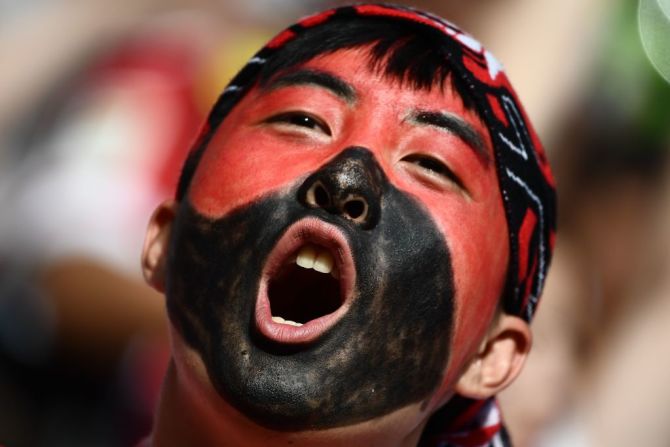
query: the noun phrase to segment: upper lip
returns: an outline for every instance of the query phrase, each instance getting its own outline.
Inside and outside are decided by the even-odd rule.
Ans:
[[[303,344],[311,342],[317,339],[333,326],[345,315],[352,303],[356,272],[350,246],[342,231],[336,226],[313,217],[308,217],[300,220],[289,227],[281,237],[269,254],[262,271],[260,285],[255,308],[255,322],[256,328],[262,336],[277,343],[286,344]],[[274,322],[272,316],[268,294],[268,286],[270,281],[278,275],[280,271],[297,251],[307,244],[312,244],[328,250],[333,257],[336,267],[339,271],[340,290],[342,303],[335,311],[306,322],[301,326],[297,327]]]

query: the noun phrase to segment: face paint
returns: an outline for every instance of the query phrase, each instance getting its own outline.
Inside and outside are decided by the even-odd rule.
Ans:
[[[327,11],[305,19],[285,30],[258,52],[223,91],[184,166],[176,196],[183,204],[176,226],[185,241],[175,237],[172,270],[189,270],[172,282],[173,299],[168,297],[172,321],[203,359],[219,392],[239,409],[268,425],[326,427],[374,417],[424,394],[411,375],[383,398],[372,395],[367,375],[392,382],[371,364],[384,356],[359,357],[365,376],[338,371],[359,347],[350,341],[349,350],[336,352],[333,339],[346,343],[349,328],[369,336],[371,351],[393,354],[375,341],[380,335],[364,330],[369,318],[381,327],[377,313],[366,315],[363,303],[379,303],[381,294],[397,307],[403,302],[390,283],[412,296],[415,286],[433,294],[430,275],[444,277],[436,266],[448,265],[453,284],[448,325],[452,334],[441,326],[431,344],[415,346],[449,362],[438,389],[433,394],[429,412],[448,400],[456,377],[480,343],[503,290],[503,311],[531,320],[550,260],[555,228],[555,199],[552,176],[541,145],[497,60],[475,40],[452,24],[430,14],[388,5],[359,5]],[[329,293],[325,305],[295,313],[293,303],[260,300],[266,293],[284,295],[291,288],[266,280],[274,276],[301,279],[275,265],[287,252],[296,249],[295,239],[319,243],[338,253],[350,251],[357,263],[355,270],[346,262],[335,262],[345,298]],[[325,194],[324,182],[301,187],[299,182],[337,160],[344,147],[366,146],[385,175],[378,222],[371,224],[357,194]],[[460,442],[464,436],[507,446],[493,397],[482,403],[450,399],[444,410],[449,433],[440,433],[435,442]],[[354,96],[328,80],[330,93],[348,101],[337,103],[321,89],[294,85],[302,74],[275,90],[262,92],[257,82],[298,66],[334,73],[354,87]],[[396,56],[386,67],[396,74],[393,80],[369,73],[370,55],[360,50],[377,39]],[[441,255],[426,253],[434,262],[408,256],[390,240],[412,248],[423,238],[434,239],[436,229],[441,248],[446,242],[449,264],[442,264]],[[279,324],[266,321],[270,306],[296,320],[316,319],[285,331],[275,331]],[[446,88],[420,92],[407,87],[404,81],[428,87],[444,81],[447,74],[463,98]],[[327,385],[328,399],[312,403],[308,398],[317,378]],[[411,327],[402,314],[386,313],[388,327]],[[348,411],[358,403],[365,410],[325,422],[327,411]],[[199,380],[203,379],[199,359],[175,358],[185,368],[195,368]],[[243,304],[228,316],[222,312],[228,293]],[[466,147],[484,141],[486,165]],[[411,365],[426,372],[425,383],[432,383],[434,363]],[[325,410],[299,420],[298,415],[309,406],[321,404]],[[402,273],[386,274],[388,264],[399,272],[415,272],[396,284],[392,280]],[[243,339],[257,350],[240,349],[236,358],[231,347]],[[241,297],[250,294],[257,304],[253,317]],[[228,358],[241,359],[238,367],[223,367]],[[463,108],[462,98],[477,109],[476,116]],[[428,112],[407,116],[407,110],[426,107]],[[470,126],[451,126],[455,115]],[[435,350],[450,337],[451,350]],[[393,362],[385,361],[389,376],[396,373]],[[299,368],[317,365],[329,374]],[[358,32],[342,31],[353,20]],[[325,288],[305,280],[314,286],[305,297]],[[433,321],[427,306],[421,318]],[[288,417],[271,415],[292,408]],[[344,187],[347,175],[332,182]],[[277,386],[268,371],[279,372]],[[347,299],[349,287],[359,296]],[[368,308],[384,314],[385,306]],[[215,247],[231,252],[211,254]],[[253,297],[255,276],[259,294]],[[304,219],[303,212],[320,214]],[[259,259],[270,250],[265,264]],[[382,336],[395,334],[387,327]],[[301,374],[290,380],[293,369]],[[415,360],[431,360],[418,354]],[[405,361],[403,374],[411,370]],[[396,339],[390,346],[404,345]]]
[[[223,397],[250,418],[267,427],[296,430],[334,427],[371,419],[427,397],[439,384],[447,361],[454,293],[450,259],[445,241],[429,215],[417,201],[391,185],[371,153],[363,148],[348,148],[301,183],[283,192],[275,192],[218,220],[201,216],[187,201],[181,205],[172,234],[172,246],[168,269],[168,305],[170,316],[185,340],[202,355],[212,382]],[[327,288],[348,307],[345,313],[306,343],[287,343],[285,338],[264,335],[258,326],[265,323],[300,331],[293,326],[259,321],[256,302],[266,298],[261,291],[261,273],[287,230],[315,219],[324,223],[307,229],[308,223],[296,232],[297,249],[287,251],[275,276],[270,275],[267,297],[273,314],[304,322],[338,310],[320,306],[318,301],[329,301]],[[343,275],[336,281],[330,275],[306,270],[293,264],[296,254],[308,244],[339,259],[338,253],[351,253],[352,259],[336,260],[335,266]],[[364,213],[346,205],[359,200],[368,206]],[[353,276],[353,286],[347,294],[344,275]],[[339,232],[347,248],[331,232]],[[353,265],[353,274],[346,272],[348,261]]]
[[[452,392],[453,383],[481,339],[494,312],[504,278],[507,257],[504,216],[485,128],[451,90],[413,90],[358,67],[365,66],[366,49],[354,49],[316,58],[267,88],[256,88],[233,109],[209,143],[173,227],[167,277],[168,308],[174,327],[205,364],[208,379],[226,402],[260,425],[281,430],[301,430],[344,426],[382,416],[417,403],[417,411],[428,411]],[[335,276],[291,266],[294,257],[333,260]],[[326,74],[356,94],[344,97],[320,81]],[[467,136],[475,132],[486,144],[484,157]],[[317,81],[304,72],[319,72]]]
[[[451,90],[412,90],[360,67],[366,67],[367,49],[342,50],[316,59],[290,73],[294,78],[305,70],[335,76],[356,92],[356,101],[348,101],[311,78],[307,84],[288,85],[279,79],[280,87],[254,90],[240,102],[222,124],[203,157],[190,189],[189,196],[195,208],[203,215],[216,218],[261,199],[271,191],[287,190],[300,178],[306,178],[347,147],[363,146],[371,151],[390,183],[420,202],[455,255],[452,260],[456,293],[452,361],[445,381],[450,384],[483,335],[496,308],[504,280],[508,252],[505,236],[505,219],[489,145],[488,161],[446,124],[430,119],[435,114],[423,112],[444,112],[445,116],[458,119],[487,141],[487,130]]]

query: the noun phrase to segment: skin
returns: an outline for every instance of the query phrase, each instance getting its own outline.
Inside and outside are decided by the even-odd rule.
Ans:
[[[144,257],[145,274],[155,287],[163,288],[167,271],[168,305],[173,326],[174,358],[158,420],[156,439],[168,440],[169,420],[175,420],[174,405],[193,409],[202,432],[226,434],[216,442],[225,445],[291,441],[296,444],[335,445],[346,439],[366,439],[369,445],[415,445],[428,416],[457,392],[473,397],[486,398],[511,381],[518,372],[531,342],[526,324],[514,316],[494,318],[508,260],[506,225],[488,133],[484,125],[449,88],[417,91],[366,70],[366,49],[351,49],[316,58],[298,68],[330,74],[350,88],[352,96],[315,83],[281,83],[251,90],[222,122],[198,166],[186,199],[180,206],[167,204],[157,211],[150,226]],[[310,213],[341,228],[350,247],[357,271],[354,299],[345,316],[316,340],[298,348],[299,354],[315,372],[334,355],[347,357],[345,351],[332,351],[330,347],[347,341],[346,335],[366,325],[361,316],[383,321],[401,327],[412,318],[422,329],[407,352],[417,353],[396,372],[390,363],[374,380],[368,377],[376,371],[359,360],[374,355],[387,362],[390,356],[379,349],[387,343],[375,343],[373,332],[350,346],[362,357],[350,356],[365,373],[357,378],[344,374],[333,383],[318,382],[311,386],[333,396],[370,389],[372,382],[387,387],[381,397],[359,396],[351,405],[326,399],[313,409],[302,403],[286,406],[284,393],[298,392],[297,396],[319,396],[319,392],[302,394],[304,388],[291,389],[282,375],[301,369],[255,338],[253,325],[234,324],[235,319],[248,315],[218,312],[209,323],[188,304],[188,296],[206,303],[207,293],[198,293],[199,284],[177,274],[190,257],[183,236],[194,236],[190,249],[197,248],[198,237],[224,248],[245,233],[230,223],[258,215],[246,223],[252,236],[239,246],[251,245],[249,271],[234,277],[250,287],[240,300],[254,301],[260,278],[263,258],[295,216],[291,213]],[[368,202],[380,201],[376,223],[360,223],[304,201],[304,190],[330,170],[350,173],[344,165],[358,159],[359,174],[351,174],[363,192],[377,191]],[[226,362],[243,365],[241,358],[251,352],[239,352],[236,358],[219,352],[242,341],[252,350],[251,355],[270,352],[259,365],[269,368],[281,390],[267,394],[268,381],[252,381],[251,388],[239,387],[250,375],[226,372]],[[481,138],[482,148],[461,133],[419,118],[421,110],[457,117]],[[378,247],[382,240],[398,238],[409,229],[417,230],[427,244],[415,239],[385,250]],[[398,277],[415,263],[445,266],[446,270],[425,274],[426,268],[398,281]],[[220,319],[230,317],[230,323],[219,327],[219,337],[204,341]],[[382,259],[394,266],[387,277],[374,268]],[[266,212],[283,206],[290,217],[287,222]],[[440,300],[444,303],[437,313],[443,325],[431,319],[430,305],[437,306]],[[395,373],[406,375],[406,390],[392,379]],[[379,301],[369,298],[380,288],[387,291]],[[173,255],[170,261],[166,255],[171,231]],[[207,264],[190,263],[191,275]],[[377,234],[370,247],[358,242]],[[363,172],[375,181],[356,179]],[[226,272],[235,266],[220,260]],[[399,294],[390,293],[400,286],[407,287]],[[317,419],[304,418],[317,412]],[[392,330],[386,337],[394,341]]]

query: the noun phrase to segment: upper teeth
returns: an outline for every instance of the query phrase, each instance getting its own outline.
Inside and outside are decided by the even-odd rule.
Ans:
[[[332,255],[327,250],[323,250],[318,247],[311,245],[303,246],[296,257],[296,264],[301,267],[308,269],[313,269],[319,272],[328,274],[329,273],[335,277],[337,277],[337,270]]]

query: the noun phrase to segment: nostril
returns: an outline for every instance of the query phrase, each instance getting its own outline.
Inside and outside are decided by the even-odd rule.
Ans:
[[[316,208],[320,208],[329,209],[331,206],[331,198],[330,194],[324,185],[319,181],[315,181],[309,188],[306,192],[305,196],[305,200],[310,207]]]
[[[326,190],[321,183],[317,183],[315,186],[313,191],[314,195],[314,201],[317,206],[324,208],[330,206],[330,196]]]
[[[308,210],[322,217],[343,219],[364,230],[372,229],[378,224],[381,217],[381,203],[384,190],[388,180],[371,151],[362,147],[350,147],[345,149],[332,160],[305,178],[296,192],[295,198],[299,204]]]
[[[366,204],[363,200],[357,199],[347,201],[344,205],[344,211],[348,217],[354,220],[363,219],[365,218],[366,208],[367,208]]]

